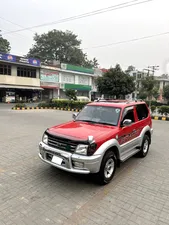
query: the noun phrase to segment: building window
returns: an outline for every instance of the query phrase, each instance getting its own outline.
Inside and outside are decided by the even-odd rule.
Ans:
[[[17,76],[22,77],[36,78],[36,68],[34,69],[35,68],[25,67],[19,66],[21,67],[17,67]]]
[[[11,65],[7,64],[4,64],[0,63],[0,75],[11,75]]]
[[[79,76],[78,79],[79,83],[78,81],[79,84],[89,85],[89,77],[85,76]]]
[[[65,83],[74,83],[74,75],[63,75],[62,78],[62,82]]]

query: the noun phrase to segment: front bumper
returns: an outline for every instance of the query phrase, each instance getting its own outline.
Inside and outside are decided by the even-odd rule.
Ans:
[[[85,156],[77,154],[64,151],[51,147],[47,145],[42,142],[40,142],[39,145],[39,156],[41,160],[53,166],[66,171],[74,173],[83,174],[95,173],[99,172],[101,161],[101,155]],[[52,161],[53,156],[56,156],[62,159],[62,161],[61,165],[53,162]]]

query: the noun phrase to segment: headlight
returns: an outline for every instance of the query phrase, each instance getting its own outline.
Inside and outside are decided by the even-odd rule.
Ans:
[[[75,152],[75,153],[83,155],[87,155],[88,145],[79,144],[76,149]]]
[[[48,144],[48,137],[45,133],[42,138],[42,142],[46,144]]]
[[[75,151],[75,153],[79,154],[84,155],[90,156],[93,155],[96,150],[97,146],[95,143],[93,143],[88,145],[80,144],[78,145]]]

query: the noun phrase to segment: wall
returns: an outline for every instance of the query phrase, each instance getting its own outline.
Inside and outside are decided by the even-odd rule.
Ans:
[[[35,78],[31,78],[19,77],[13,75],[13,76],[4,75],[0,75],[0,84],[16,85],[29,86],[34,86],[39,87],[40,85],[40,79]]]

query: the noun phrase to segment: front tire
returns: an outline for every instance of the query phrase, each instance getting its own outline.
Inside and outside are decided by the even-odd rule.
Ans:
[[[146,156],[148,153],[150,145],[150,139],[148,135],[145,135],[143,139],[143,140],[142,144],[141,149],[138,155],[140,155],[138,156],[143,158],[146,157]]]
[[[102,161],[99,173],[96,175],[98,175],[98,179],[99,183],[104,184],[108,184],[112,179],[115,173],[117,165],[117,160],[115,155],[112,151],[108,151],[104,156]]]

